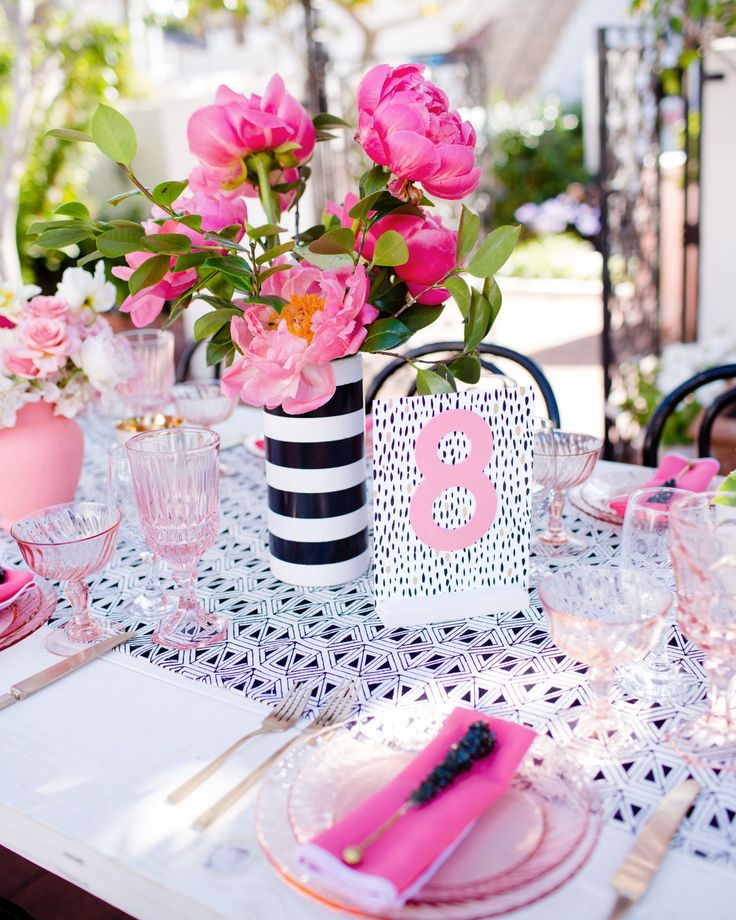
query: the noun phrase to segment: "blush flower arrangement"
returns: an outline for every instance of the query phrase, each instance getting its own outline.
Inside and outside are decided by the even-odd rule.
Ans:
[[[110,200],[114,204],[133,194],[145,197],[152,205],[150,221],[93,220],[83,204],[73,201],[58,209],[61,220],[32,226],[39,246],[57,248],[92,238],[97,247],[79,263],[102,258],[115,261],[112,273],[128,282],[129,294],[122,306],[138,327],[150,324],[169,303],[168,325],[197,297],[213,308],[195,322],[195,339],[206,339],[209,364],[224,363],[223,390],[253,405],[300,415],[324,405],[336,390],[332,361],[361,351],[388,354],[437,318],[452,297],[464,320],[464,351],[450,365],[414,363],[419,394],[454,391],[457,380],[476,383],[481,371],[476,347],[487,335],[501,307],[501,294],[494,276],[513,251],[519,227],[502,226],[480,239],[480,217],[464,206],[457,230],[447,226],[433,213],[431,197],[461,200],[477,187],[481,172],[475,161],[475,131],[449,105],[446,94],[424,76],[422,65],[378,66],[366,73],[357,90],[358,127],[354,137],[372,163],[343,203],[326,202],[323,223],[301,230],[298,205],[310,175],[309,163],[316,142],[328,140],[347,123],[327,113],[310,117],[275,74],[263,94],[247,97],[221,85],[212,104],[195,111],[186,128],[190,150],[199,160],[185,181],[166,181],[147,189],[131,167],[138,147],[134,129],[123,115],[104,104],[97,107],[89,134],[61,129],[50,133],[67,140],[92,142],[123,169],[134,188]],[[248,221],[247,203],[255,195],[262,201],[268,223],[256,227]],[[287,239],[279,221],[283,212],[295,208],[295,235]],[[466,273],[478,281],[469,285],[462,275]]]
[[[115,286],[106,280],[103,262],[98,262],[94,275],[80,268],[70,268],[65,271],[54,295],[42,296],[38,287],[30,285],[15,289],[0,282],[0,429],[15,426],[18,411],[27,404],[43,401],[54,405],[56,415],[73,418],[100,394],[112,392],[132,374],[134,369],[129,355],[115,342],[112,328],[103,316],[116,302]]]

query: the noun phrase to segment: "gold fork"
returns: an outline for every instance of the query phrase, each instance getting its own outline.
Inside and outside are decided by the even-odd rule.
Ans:
[[[208,828],[234,805],[261,777],[264,773],[297,739],[292,738],[280,747],[241,781],[209,808],[199,815],[192,824],[193,829],[204,830]],[[348,719],[357,698],[357,688],[354,682],[346,679],[339,684],[315,717],[302,731],[300,735],[306,735],[337,724]]]
[[[174,804],[179,803],[217,771],[231,755],[251,739],[263,734],[286,731],[294,726],[302,716],[308,705],[311,692],[315,685],[314,681],[295,686],[274,709],[269,712],[259,727],[240,738],[176,789],[168,795],[167,802]]]

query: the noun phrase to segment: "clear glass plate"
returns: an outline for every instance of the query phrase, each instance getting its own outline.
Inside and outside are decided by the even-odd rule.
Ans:
[[[652,477],[652,470],[645,468],[609,464],[603,467],[599,466],[589,480],[581,486],[570,491],[569,498],[573,505],[592,517],[609,523],[622,524],[623,518],[610,507],[610,502],[618,498],[629,494],[644,485]]]
[[[499,915],[534,902],[560,887],[584,865],[598,837],[601,821],[598,797],[570,757],[547,737],[536,738],[508,793],[480,818],[469,834],[415,898],[398,911],[380,916],[424,920],[468,920]],[[442,719],[424,715],[398,716],[394,718],[366,717],[296,743],[265,779],[258,802],[256,820],[259,840],[272,864],[291,885],[322,902],[362,916],[374,916],[353,907],[295,861],[295,848],[332,824],[403,769],[416,751],[427,744],[438,730]]]
[[[56,608],[57,595],[51,583],[37,576],[34,584],[20,595],[14,603],[0,611],[0,650],[11,646],[32,633],[47,621]]]

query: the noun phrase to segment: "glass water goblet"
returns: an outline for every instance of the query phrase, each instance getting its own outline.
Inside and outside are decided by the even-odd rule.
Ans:
[[[182,416],[187,424],[209,428],[230,418],[235,408],[236,400],[223,392],[217,379],[184,381],[175,385],[172,390],[172,397],[178,414]],[[231,467],[220,462],[220,475],[231,475],[236,471]]]
[[[179,590],[178,606],[174,613],[162,621],[152,639],[166,648],[193,649],[212,645],[224,640],[226,633],[226,622],[224,618],[208,613],[197,601],[195,590],[197,564],[202,554],[216,542],[219,530],[219,435],[208,428],[181,428],[139,433],[126,442],[134,490],[142,527],[148,546],[168,563]]]
[[[647,742],[640,735],[636,721],[620,706],[613,705],[611,698],[616,666],[641,661],[655,645],[673,599],[672,592],[651,573],[640,570],[623,570],[618,567],[580,566],[555,572],[540,583],[538,592],[545,614],[551,639],[564,653],[588,666],[587,677],[590,696],[588,707],[571,709],[567,720],[573,731],[573,748],[584,761],[595,761],[643,746]]]
[[[674,587],[674,575],[671,562],[669,533],[670,507],[675,500],[691,495],[689,491],[667,487],[648,487],[632,493],[627,502],[623,525],[620,552],[620,566],[626,569],[648,569],[670,588]],[[619,677],[619,683],[626,694],[638,699],[666,705],[680,705],[690,700],[697,689],[697,682],[672,661],[668,653],[668,636],[675,619],[673,610],[656,646],[643,662],[624,671]]]
[[[121,514],[120,536],[134,549],[139,550],[144,567],[144,577],[142,589],[124,608],[126,614],[137,621],[157,623],[164,617],[173,612],[176,606],[176,599],[161,590],[161,560],[158,554],[143,549],[145,543],[131,478],[130,466],[127,452],[124,446],[112,447],[108,455],[108,501],[120,510]]]
[[[723,504],[723,493],[710,492],[688,495],[672,505],[670,527],[671,555],[677,586],[679,626],[684,635],[704,652],[703,664],[708,685],[705,711],[694,718],[681,721],[674,726],[668,738],[673,747],[689,762],[716,769],[736,770],[736,612],[736,506]]]
[[[44,578],[66,582],[65,592],[71,606],[71,619],[68,624],[50,632],[46,641],[47,649],[57,655],[67,656],[77,652],[98,640],[115,633],[117,629],[108,618],[96,615],[89,609],[87,578],[104,567],[114,553],[121,513],[113,506],[95,502],[70,502],[46,507],[18,520],[12,525],[11,534],[18,544],[24,560],[32,571]]]
[[[170,331],[150,329],[121,332],[116,336],[130,352],[136,372],[119,389],[128,409],[133,416],[143,416],[160,411],[168,404],[175,377],[174,360],[174,336]]]
[[[534,442],[534,479],[539,487],[550,491],[548,520],[546,529],[535,538],[532,551],[540,557],[555,557],[577,555],[584,551],[588,544],[586,540],[570,533],[565,529],[562,518],[567,490],[588,480],[595,466],[603,445],[601,439],[588,435],[554,429],[536,431]]]

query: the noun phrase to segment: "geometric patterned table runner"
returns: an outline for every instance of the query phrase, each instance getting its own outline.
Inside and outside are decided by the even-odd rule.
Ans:
[[[452,705],[472,706],[527,724],[565,743],[565,727],[558,713],[581,702],[583,667],[565,656],[549,641],[536,597],[527,609],[497,616],[484,616],[419,628],[385,628],[375,614],[370,575],[338,588],[305,590],[278,582],[269,572],[266,550],[264,463],[240,446],[227,451],[227,460],[240,472],[222,480],[221,528],[217,545],[205,554],[199,568],[198,593],[206,606],[230,617],[227,641],[216,647],[193,652],[162,649],[143,637],[116,652],[144,659],[183,678],[222,687],[256,701],[269,702],[281,698],[296,681],[317,680],[312,699],[315,708],[342,677],[354,678],[359,685],[360,708],[430,705],[445,708]],[[675,710],[633,701],[628,704],[646,731],[651,745],[627,762],[602,763],[597,780],[605,801],[606,817],[636,831],[665,792],[691,774],[705,787],[690,815],[684,820],[674,845],[688,853],[736,867],[736,775],[689,768],[662,739]],[[90,596],[97,610],[115,611],[124,605],[142,577],[138,552],[122,544],[112,564],[92,582]],[[583,561],[605,563],[616,556],[619,530],[568,507],[571,527],[592,540]],[[105,444],[89,435],[80,497],[100,499],[105,489]],[[701,654],[673,631],[670,646],[690,672],[702,679]],[[21,562],[17,548],[7,535],[1,535],[0,552],[11,563]],[[62,600],[56,617],[66,618],[69,606]]]

